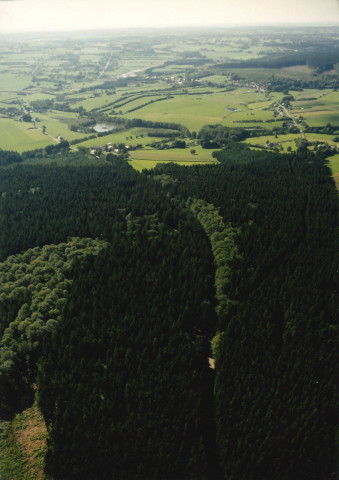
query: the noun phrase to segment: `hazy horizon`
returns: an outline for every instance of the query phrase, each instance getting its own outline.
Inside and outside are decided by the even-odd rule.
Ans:
[[[82,1],[78,0],[26,0],[14,1],[0,0],[0,33],[12,33],[95,30],[142,29],[204,27],[222,27],[300,25],[326,25],[339,26],[339,0],[270,0],[187,0],[184,5],[180,0],[173,0],[169,2],[126,0],[122,3],[115,0]]]

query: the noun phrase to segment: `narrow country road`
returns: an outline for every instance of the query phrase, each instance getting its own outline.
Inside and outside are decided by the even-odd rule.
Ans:
[[[295,119],[289,112],[285,106],[277,102],[276,102],[281,108],[283,111],[286,117],[287,117],[293,122],[294,126],[298,129],[302,139],[305,139],[305,135],[298,123],[297,123]]]
[[[108,67],[111,61],[113,52],[112,50],[110,53],[110,55],[105,65],[105,66],[99,76],[100,79],[104,74]]]

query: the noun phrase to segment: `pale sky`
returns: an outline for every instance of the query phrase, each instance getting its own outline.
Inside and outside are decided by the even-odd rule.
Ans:
[[[158,0],[10,0],[0,0],[0,34],[10,32],[69,30],[110,28],[114,29],[130,27],[156,27],[230,25],[296,23],[329,23],[339,25],[339,0]]]

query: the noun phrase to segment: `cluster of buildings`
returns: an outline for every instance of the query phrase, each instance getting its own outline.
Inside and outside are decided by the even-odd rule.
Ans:
[[[115,153],[117,154],[124,153],[123,150],[127,150],[131,147],[128,145],[124,145],[122,149],[122,147],[118,148],[110,142],[102,146],[94,145],[90,147],[90,154],[97,156],[104,152],[109,153]]]

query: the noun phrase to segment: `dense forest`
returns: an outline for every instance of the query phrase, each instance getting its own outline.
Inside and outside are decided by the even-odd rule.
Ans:
[[[0,364],[0,419],[10,419],[14,413],[22,410],[31,404],[34,397],[34,382],[36,381],[37,367],[36,363],[41,353],[42,344],[51,333],[60,320],[64,304],[72,282],[70,274],[72,263],[80,256],[97,253],[108,245],[106,241],[81,238],[71,238],[68,242],[55,245],[47,245],[41,248],[37,247],[27,250],[22,254],[12,255],[0,264],[0,347],[1,351]]]
[[[329,479],[335,470],[335,380],[335,371],[337,344],[338,285],[337,280],[338,250],[337,219],[337,198],[322,159],[309,154],[282,156],[242,151],[224,151],[216,156],[224,164],[214,169],[210,167],[178,169],[174,166],[162,167],[163,172],[175,179],[170,188],[185,197],[197,196],[217,206],[225,224],[241,229],[237,236],[238,254],[234,255],[233,265],[230,274],[226,264],[225,307],[219,312],[218,331],[215,339],[216,367],[215,391],[217,438],[225,479],[295,478],[302,479]],[[234,241],[234,230],[231,237],[224,232],[223,240],[229,244]]]
[[[296,51],[291,51],[272,53],[260,58],[240,61],[228,62],[221,65],[228,68],[280,68],[298,65],[308,65],[316,69],[320,72],[330,70],[339,62],[339,48],[336,47],[332,48],[328,46],[327,48],[306,48]]]
[[[4,166],[9,165],[14,163],[18,163],[22,162],[22,158],[19,153],[13,151],[9,151],[0,149],[0,166]]]
[[[329,480],[336,470],[335,439],[335,371],[338,331],[338,197],[324,157],[301,149],[296,153],[285,155],[233,146],[228,132],[211,131],[211,140],[223,136],[230,144],[215,155],[219,165],[180,167],[170,163],[139,174],[121,159],[112,165],[72,167],[16,165],[0,168],[0,251],[4,289],[0,296],[2,340],[1,389],[12,394],[1,396],[1,416],[7,418],[32,400],[30,386],[37,381],[39,405],[49,430],[45,472],[56,480],[99,479],[122,479]],[[16,392],[22,399],[13,405],[12,398]],[[15,390],[14,385],[22,385],[22,392]]]

